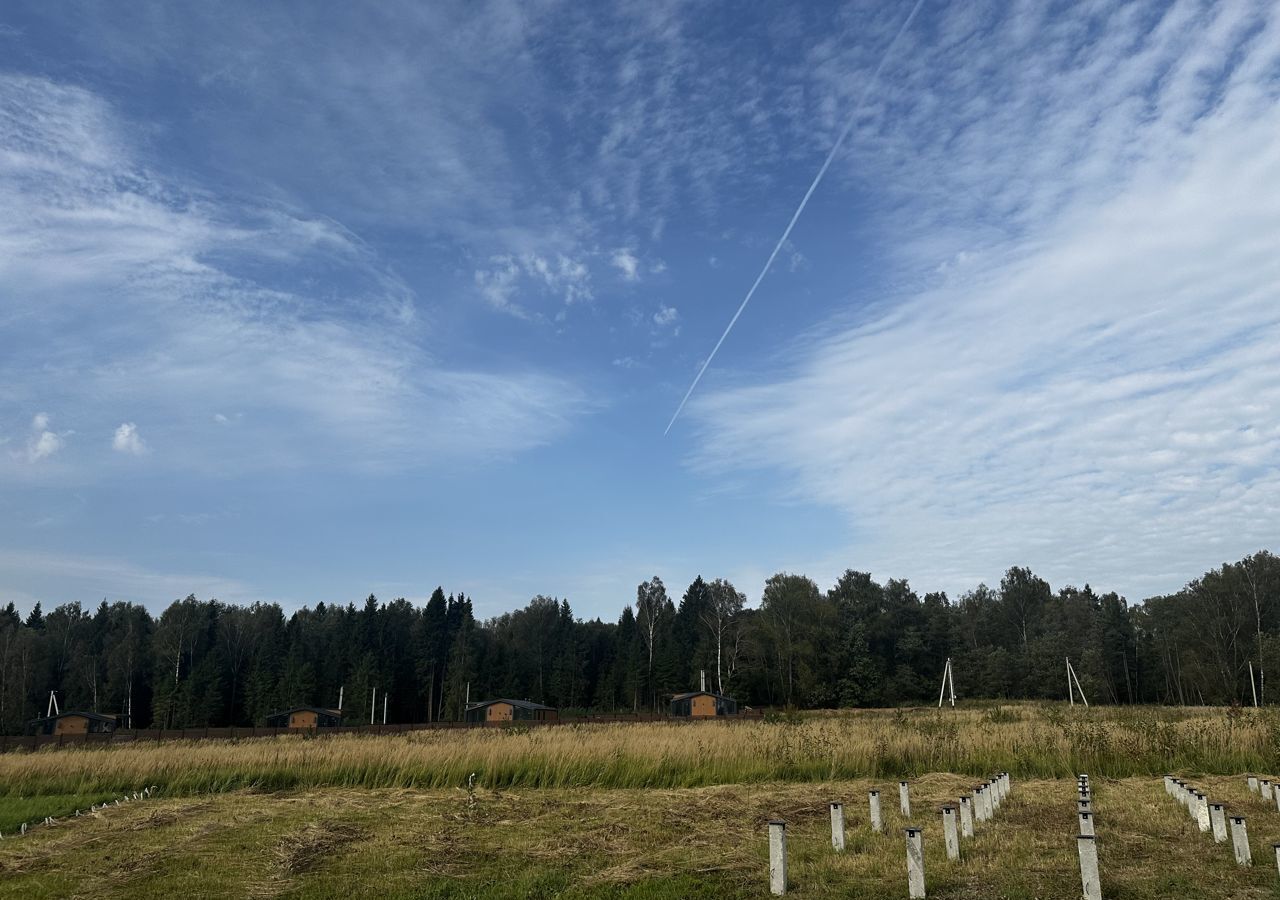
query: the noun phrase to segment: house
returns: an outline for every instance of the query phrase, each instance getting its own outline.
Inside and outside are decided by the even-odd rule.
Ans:
[[[702,690],[674,695],[670,705],[670,715],[677,717],[687,717],[698,718],[731,715],[738,713],[736,700],[711,691]]]
[[[33,724],[37,735],[79,735],[91,733],[110,733],[115,731],[119,725],[119,717],[115,715],[103,714],[92,712],[68,710],[59,714],[35,720]]]
[[[315,707],[295,707],[268,715],[266,721],[268,727],[302,729],[334,727],[341,725],[341,710]]]
[[[465,721],[472,723],[496,723],[516,721],[554,721],[558,719],[558,712],[555,708],[526,700],[497,699],[470,704],[465,711]]]

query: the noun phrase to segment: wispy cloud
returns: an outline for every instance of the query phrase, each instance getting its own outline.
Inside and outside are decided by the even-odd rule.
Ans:
[[[124,397],[149,411],[148,437],[171,448],[165,464],[238,469],[287,464],[382,466],[426,465],[447,456],[505,454],[552,439],[585,404],[584,394],[570,382],[537,372],[470,371],[437,362],[414,293],[353,235],[332,220],[300,217],[281,207],[229,203],[142,166],[118,112],[92,92],[39,79],[3,75],[0,88],[0,280],[7,340],[0,375],[9,388],[0,397],[0,420],[34,408],[58,409],[62,421],[81,432],[113,431],[124,416],[110,403],[85,403],[87,397]],[[570,260],[545,275],[577,298],[585,288]],[[63,446],[59,435],[52,432],[33,452],[45,458]],[[235,436],[214,419],[220,410],[237,410]],[[114,442],[130,452],[143,446],[135,430]]]
[[[695,463],[715,472],[755,467],[782,472],[799,496],[846,511],[850,524],[848,563],[954,590],[997,577],[1008,564],[1029,564],[1057,582],[1091,580],[1138,595],[1176,588],[1189,573],[1274,543],[1280,499],[1280,260],[1280,194],[1260,187],[1279,183],[1280,24],[1270,6],[1178,3],[1076,11],[1058,23],[1042,22],[1035,3],[1001,13],[992,7],[952,6],[914,48],[882,111],[862,126],[849,179],[875,177],[899,199],[884,207],[882,223],[903,246],[894,262],[935,272],[932,286],[887,305],[854,294],[858,305],[793,344],[786,369],[760,384],[722,387],[695,404],[702,434]],[[990,60],[995,67],[956,66],[960,58]]]
[[[621,272],[625,280],[633,282],[639,280],[639,273],[640,261],[629,248],[620,248],[611,255],[611,264]]]
[[[668,306],[664,304],[660,304],[658,311],[652,317],[653,323],[660,328],[664,328],[675,325],[679,321],[680,317],[678,310],[674,307]]]
[[[107,557],[18,549],[2,549],[0,553],[0,589],[6,596],[18,596],[41,600],[49,607],[65,602],[106,599],[140,602],[155,610],[193,593],[200,598],[245,603],[270,599],[240,581],[202,574],[158,571],[129,562]],[[25,584],[42,584],[48,572],[58,572],[66,593],[52,596],[43,588],[36,592],[24,591]]]

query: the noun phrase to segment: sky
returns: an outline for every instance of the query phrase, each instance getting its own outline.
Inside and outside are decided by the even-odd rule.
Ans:
[[[1051,581],[1141,598],[1172,591],[1209,568],[1278,544],[1280,505],[1280,10],[1268,2],[947,2],[926,0],[895,43],[914,2],[781,4],[500,2],[14,3],[0,7],[0,603],[137,601],[155,610],[184,595],[297,606],[465,591],[483,618],[523,605],[536,593],[568,598],[578,616],[615,618],[641,581],[658,574],[676,597],[695,576],[731,578],[753,603],[774,571],[805,572],[826,588],[848,567],[957,596],[1019,564]],[[761,284],[668,434],[663,432],[844,128],[849,132]]]

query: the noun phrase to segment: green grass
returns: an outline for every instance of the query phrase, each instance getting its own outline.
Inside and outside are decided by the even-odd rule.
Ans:
[[[0,833],[7,837],[19,831],[22,823],[32,824],[43,821],[46,817],[60,818],[74,815],[75,810],[88,810],[91,806],[113,800],[120,794],[97,793],[43,794],[32,796],[0,796]]]

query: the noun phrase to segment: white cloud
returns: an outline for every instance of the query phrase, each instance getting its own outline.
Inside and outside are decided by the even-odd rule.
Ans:
[[[621,248],[613,252],[610,260],[611,264],[621,272],[625,280],[634,282],[639,280],[639,271],[640,261],[629,248]]]
[[[144,455],[149,449],[139,433],[135,423],[127,422],[120,425],[114,433],[112,445],[115,451],[132,455]]]
[[[65,438],[73,433],[69,431],[58,434],[51,430],[51,418],[48,413],[38,412],[32,419],[24,451],[15,451],[10,454],[11,458],[20,458],[29,463],[34,463],[48,459],[58,453],[65,445]],[[9,443],[6,439],[1,443]]]
[[[30,439],[28,446],[28,460],[33,462],[50,457],[59,451],[64,443],[61,437],[49,431],[41,431]]]
[[[676,308],[660,303],[659,309],[652,317],[653,323],[660,328],[664,328],[673,325],[679,321],[680,315]]]
[[[0,415],[53,402],[82,429],[112,431],[124,417],[115,404],[84,399],[126,397],[165,422],[166,464],[227,471],[304,464],[374,467],[424,466],[445,458],[506,455],[553,439],[588,402],[576,385],[539,371],[476,371],[443,365],[436,359],[413,292],[340,225],[323,219],[304,219],[273,207],[223,203],[141,166],[114,109],[93,93],[35,78],[0,76],[0,249],[0,285],[22,285],[22,292],[6,291],[3,307],[8,338],[0,355]],[[552,262],[549,276],[576,300],[588,276],[568,258]],[[27,456],[44,459],[59,449],[67,433],[38,434]],[[202,410],[236,408],[244,423],[235,437]],[[270,284],[242,274],[267,269]]]
[[[1008,565],[1027,564],[1057,583],[1090,581],[1138,597],[1175,588],[1200,570],[1273,544],[1280,522],[1280,361],[1280,194],[1260,187],[1280,183],[1280,88],[1272,75],[1280,64],[1280,26],[1267,6],[1180,4],[1100,13],[1099,40],[1073,56],[1070,43],[1089,31],[1081,21],[1042,26],[1013,53],[1009,36],[1030,6],[999,21],[962,22],[967,5],[944,13],[936,47],[923,43],[910,53],[905,89],[895,91],[860,142],[883,155],[872,174],[905,200],[884,218],[910,251],[900,258],[936,272],[939,258],[950,260],[936,286],[887,306],[867,302],[795,343],[786,370],[757,385],[721,386],[692,404],[700,429],[696,464],[710,471],[780,471],[796,495],[846,512],[853,536],[845,563],[955,591],[997,578]],[[953,52],[1002,62],[1010,76],[988,72],[1000,92],[979,91],[972,70],[949,59],[948,39],[965,37]],[[961,253],[943,225],[982,216],[983,246]],[[927,92],[914,76],[927,69],[945,76]]]
[[[565,306],[591,300],[593,295],[589,268],[585,262],[562,254],[544,255],[537,253],[524,253],[517,255],[508,254],[491,257],[489,268],[474,271],[474,281],[485,301],[495,309],[523,319],[533,318],[526,305],[515,302],[513,298],[523,287],[532,295],[552,295]]]

